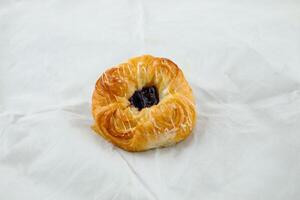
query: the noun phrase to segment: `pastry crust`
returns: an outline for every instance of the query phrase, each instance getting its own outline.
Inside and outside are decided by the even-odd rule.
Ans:
[[[130,151],[142,151],[158,147],[171,145],[181,141],[190,135],[196,121],[196,114],[195,103],[191,88],[185,79],[182,72],[175,63],[168,59],[155,57],[148,55],[132,58],[125,63],[120,64],[104,72],[100,77],[96,83],[92,98],[92,112],[95,122],[92,128],[107,140],[125,150]],[[159,104],[144,108],[140,111],[131,104],[128,99],[132,96],[135,91],[141,89],[146,86],[155,86],[159,94]]]

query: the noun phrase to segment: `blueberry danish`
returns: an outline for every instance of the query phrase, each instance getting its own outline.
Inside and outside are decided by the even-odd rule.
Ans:
[[[195,103],[192,91],[182,72],[175,63],[168,59],[155,57],[148,55],[132,58],[125,63],[120,64],[104,72],[100,77],[96,83],[92,98],[92,111],[94,122],[93,129],[107,140],[121,148],[128,151],[142,151],[154,148],[171,145],[179,142],[189,136],[196,122],[196,114]]]

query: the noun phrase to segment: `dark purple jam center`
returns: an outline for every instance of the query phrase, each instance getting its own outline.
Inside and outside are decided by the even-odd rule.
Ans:
[[[130,103],[140,110],[146,107],[150,107],[159,103],[159,96],[157,90],[154,86],[150,86],[152,87],[144,87],[140,90],[135,91],[133,95],[129,98]]]

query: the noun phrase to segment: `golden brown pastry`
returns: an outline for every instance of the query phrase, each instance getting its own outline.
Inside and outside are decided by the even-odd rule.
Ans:
[[[145,55],[130,59],[125,63],[120,64],[108,70],[102,74],[96,83],[92,99],[92,112],[95,122],[92,128],[109,141],[127,151],[142,151],[158,147],[171,145],[181,141],[189,136],[195,124],[196,118],[196,114],[195,103],[191,88],[185,79],[182,71],[170,59],[154,57],[149,55]]]

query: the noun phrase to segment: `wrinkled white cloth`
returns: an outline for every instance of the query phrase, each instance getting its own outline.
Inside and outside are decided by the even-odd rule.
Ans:
[[[0,0],[0,200],[73,200],[140,199],[232,200],[236,199],[293,200],[300,198],[300,13],[300,1],[267,0],[241,1],[230,0],[210,1],[197,0],[185,1],[154,0],[150,1],[58,0],[41,1],[35,0]],[[153,150],[141,153],[129,153],[113,146],[94,133],[90,128],[93,121],[91,114],[91,96],[96,80],[104,70],[129,58],[143,54],[150,54],[169,58],[180,66],[192,87],[197,100],[198,121],[192,135],[186,140],[173,147]]]

